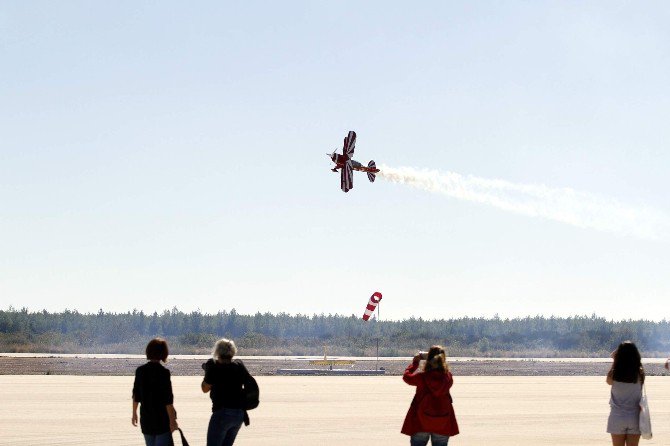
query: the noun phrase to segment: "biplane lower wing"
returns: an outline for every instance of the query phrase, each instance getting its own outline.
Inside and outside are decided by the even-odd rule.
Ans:
[[[342,191],[346,193],[353,188],[353,168],[351,162],[348,160],[340,171],[341,175],[341,187]]]

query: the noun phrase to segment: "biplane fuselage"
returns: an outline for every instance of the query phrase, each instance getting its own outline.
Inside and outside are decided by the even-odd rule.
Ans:
[[[356,139],[356,132],[350,131],[344,141],[343,149],[341,154],[336,153],[335,151],[331,154],[327,154],[335,164],[335,167],[331,169],[334,173],[340,170],[341,178],[341,188],[345,193],[353,188],[353,178],[352,171],[357,171],[366,172],[370,182],[374,182],[376,173],[381,172],[376,167],[375,163],[372,159],[366,166],[351,158],[354,152]]]
[[[351,160],[353,170],[364,172],[378,173],[381,169],[366,166],[362,165],[359,161]],[[331,171],[336,172],[340,169],[345,167],[345,162],[341,162],[333,160],[336,165]],[[342,155],[337,155],[336,153],[335,157],[342,157]]]

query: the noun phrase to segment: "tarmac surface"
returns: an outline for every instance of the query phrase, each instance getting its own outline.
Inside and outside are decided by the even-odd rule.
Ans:
[[[373,446],[408,445],[410,440],[399,432],[414,391],[397,376],[356,377],[352,376],[258,376],[262,404],[250,413],[251,425],[241,429],[236,444],[251,446],[350,445]],[[601,376],[456,376],[452,393],[461,433],[450,440],[450,445],[487,446],[547,446],[566,445],[589,446],[612,444],[605,430],[608,412],[609,388]],[[131,446],[144,444],[139,428],[130,425],[132,376],[82,376],[0,375],[0,445],[22,446],[47,444],[75,446],[97,444]],[[208,396],[200,391],[200,376],[174,376],[172,380],[179,422],[192,446],[204,445],[211,406]],[[648,377],[647,388],[655,437],[641,445],[670,445],[670,376]]]

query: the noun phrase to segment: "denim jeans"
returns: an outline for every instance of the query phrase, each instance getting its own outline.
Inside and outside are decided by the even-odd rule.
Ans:
[[[410,437],[410,446],[426,446],[428,443],[430,437],[432,446],[447,446],[450,437],[433,433],[421,432],[415,434]]]
[[[207,435],[207,446],[229,446],[233,445],[235,439],[240,428],[241,428],[245,412],[241,409],[235,409],[223,408],[213,413],[210,419]]]
[[[144,438],[145,440],[146,446],[172,446],[174,445],[172,436],[170,432],[167,432],[162,434],[156,435],[152,435],[144,434]]]

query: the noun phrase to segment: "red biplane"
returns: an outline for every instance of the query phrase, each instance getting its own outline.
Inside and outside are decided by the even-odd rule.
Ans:
[[[375,182],[375,174],[379,172],[373,159],[365,167],[359,162],[352,159],[354,152],[356,140],[356,132],[350,131],[344,140],[343,151],[341,155],[334,152],[327,154],[336,165],[331,171],[336,172],[341,168],[341,188],[345,193],[353,188],[353,170],[366,172],[370,182]]]

